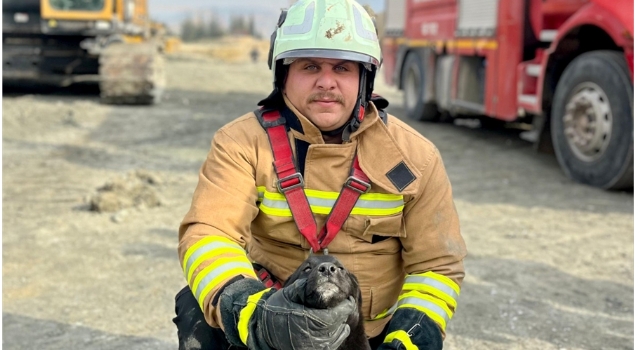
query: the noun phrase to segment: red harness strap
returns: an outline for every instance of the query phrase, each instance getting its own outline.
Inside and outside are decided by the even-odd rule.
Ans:
[[[344,184],[340,194],[329,215],[325,224],[322,228],[318,238],[322,249],[327,247],[329,243],[333,240],[350,214],[360,195],[367,192],[370,188],[370,181],[366,174],[360,168],[357,154],[354,159],[351,171],[351,176],[348,177]]]
[[[269,271],[268,271],[263,267],[259,268],[261,269],[255,270],[257,275],[265,286],[268,288],[272,287],[278,290],[282,288],[282,287],[281,283],[273,278]]]
[[[360,168],[356,155],[354,159],[351,174],[347,179],[339,196],[318,236],[317,226],[304,191],[304,181],[302,175],[297,171],[291,147],[288,138],[285,126],[286,121],[277,110],[262,113],[261,123],[268,135],[274,157],[274,168],[278,178],[277,188],[285,196],[295,222],[299,230],[309,243],[313,252],[325,249],[335,237],[350,214],[360,195],[367,192],[370,188],[370,180]]]

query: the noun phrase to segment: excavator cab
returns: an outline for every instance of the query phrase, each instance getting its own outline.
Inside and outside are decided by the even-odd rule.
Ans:
[[[151,27],[146,0],[4,0],[3,8],[3,80],[18,83],[28,81],[66,86],[79,82],[99,82],[102,102],[112,104],[152,104],[159,101],[164,85],[164,64],[162,55],[163,41]]]

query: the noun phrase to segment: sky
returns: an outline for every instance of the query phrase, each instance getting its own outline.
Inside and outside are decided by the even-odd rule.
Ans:
[[[254,16],[256,23],[256,27],[265,38],[271,34],[278,18],[281,8],[288,8],[292,2],[291,0],[184,0],[180,1],[172,0],[148,0],[149,11],[152,19],[165,23],[173,30],[177,30],[181,22],[188,17],[201,17],[206,20],[211,16],[215,15],[222,21],[226,23],[231,16],[236,16],[243,15]],[[362,4],[368,4],[374,11],[378,12],[384,9],[385,0],[358,0]]]

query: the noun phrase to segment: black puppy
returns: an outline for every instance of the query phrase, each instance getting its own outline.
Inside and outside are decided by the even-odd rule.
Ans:
[[[351,296],[357,301],[358,308],[356,312],[348,317],[347,322],[350,328],[350,333],[338,350],[370,350],[364,327],[363,318],[361,311],[362,299],[357,279],[353,274],[346,270],[342,264],[334,257],[329,255],[312,255],[299,266],[299,268],[285,281],[285,287],[300,279],[307,279],[304,302],[305,306],[318,309],[327,309],[337,305]]]

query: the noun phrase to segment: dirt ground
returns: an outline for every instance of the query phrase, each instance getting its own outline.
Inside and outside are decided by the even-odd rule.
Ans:
[[[153,107],[117,107],[101,105],[95,93],[76,95],[69,93],[3,94],[3,144],[2,258],[3,348],[10,349],[177,349],[176,331],[172,322],[175,293],[185,284],[177,257],[177,228],[190,203],[199,167],[206,155],[213,133],[223,124],[248,111],[271,90],[271,75],[263,61],[233,63],[201,55],[177,53],[167,59],[168,88],[161,104]],[[467,272],[457,312],[449,327],[444,349],[633,349],[633,193],[607,192],[573,183],[563,175],[552,155],[534,153],[529,143],[519,140],[517,131],[474,129],[458,125],[409,122],[439,147],[447,167],[469,252],[465,263]],[[90,210],[99,196],[123,181],[138,195],[127,198],[115,196],[115,212],[98,212]],[[390,112],[402,118],[401,93],[380,83],[375,90],[391,100]]]

